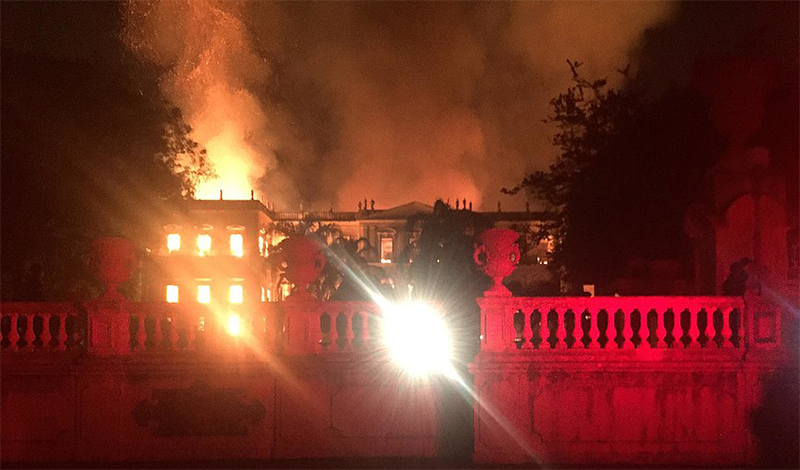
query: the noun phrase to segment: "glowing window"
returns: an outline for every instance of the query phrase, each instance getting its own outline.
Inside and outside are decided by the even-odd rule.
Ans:
[[[210,285],[198,285],[197,300],[199,303],[206,304],[210,303]]]
[[[280,298],[283,299],[287,298],[291,293],[293,288],[293,284],[289,283],[288,281],[284,280],[280,285]]]
[[[177,303],[179,300],[179,289],[177,285],[166,285],[166,301],[169,303]]]
[[[231,285],[229,289],[229,302],[235,304],[241,304],[243,301],[243,285]]]
[[[391,263],[391,260],[393,252],[393,239],[390,237],[382,237],[380,242],[381,263]]]
[[[261,289],[261,300],[262,302],[266,302],[266,288],[262,286]]]
[[[259,246],[259,254],[263,256],[264,254],[265,256],[265,250],[264,237],[260,235],[258,240]]]
[[[286,238],[285,234],[277,233],[271,237],[270,244],[270,246],[276,246]]]
[[[243,257],[243,234],[230,234],[230,247],[232,255],[238,257]]]
[[[180,235],[175,233],[167,234],[167,248],[169,253],[175,252],[180,250],[181,239]]]
[[[207,234],[202,234],[197,236],[197,244],[198,254],[201,256],[205,256],[209,254],[211,249],[211,236]]]

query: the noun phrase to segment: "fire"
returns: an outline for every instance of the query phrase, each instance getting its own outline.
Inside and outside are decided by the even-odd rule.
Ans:
[[[221,133],[212,137],[204,143],[208,157],[218,178],[200,183],[196,189],[195,194],[196,199],[217,199],[221,190],[225,199],[249,199],[252,186],[251,175],[259,175],[261,172],[254,168],[254,153],[232,128],[236,126],[230,122]]]

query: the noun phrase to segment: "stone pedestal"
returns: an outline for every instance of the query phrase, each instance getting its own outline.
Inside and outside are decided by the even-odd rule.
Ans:
[[[728,142],[728,147],[721,155],[710,177],[711,192],[705,200],[699,201],[690,208],[686,216],[686,233],[694,240],[695,257],[696,293],[732,294],[723,288],[736,263],[743,264],[751,263],[760,283],[775,293],[784,294],[788,283],[787,226],[784,176],[771,170],[769,149],[749,144],[752,137],[762,125],[765,112],[765,99],[777,83],[777,67],[773,62],[764,60],[731,59],[705,63],[697,67],[694,79],[695,86],[711,100],[709,115],[716,129]]]

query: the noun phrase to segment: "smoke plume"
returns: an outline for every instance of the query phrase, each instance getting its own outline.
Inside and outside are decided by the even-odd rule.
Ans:
[[[397,3],[375,2],[316,2],[311,3],[131,1],[126,8],[125,43],[145,61],[163,69],[161,88],[164,96],[181,107],[197,141],[206,147],[220,179],[203,185],[197,195],[214,198],[222,188],[227,198],[245,197],[253,187],[263,197],[287,206],[304,202],[306,207],[352,209],[360,199],[375,199],[380,208],[415,200],[430,203],[436,198],[467,198],[478,208],[492,208],[500,198],[499,189],[517,184],[526,171],[544,168],[556,154],[549,140],[554,131],[541,121],[548,116],[550,99],[566,88],[571,77],[565,59],[582,61],[589,76],[616,76],[614,71],[625,67],[644,30],[669,18],[672,6],[655,2]]]

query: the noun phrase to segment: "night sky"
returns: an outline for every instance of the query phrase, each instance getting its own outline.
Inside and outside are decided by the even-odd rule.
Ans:
[[[223,187],[231,197],[248,196],[251,189],[286,208],[302,201],[306,206],[352,208],[358,199],[373,198],[383,207],[418,200],[463,197],[476,201],[476,207],[493,208],[499,199],[509,207],[522,207],[522,197],[501,196],[498,189],[516,184],[525,172],[546,167],[554,159],[553,129],[542,123],[550,111],[548,101],[570,85],[566,58],[584,62],[583,72],[592,77],[608,77],[618,86],[630,85],[615,71],[631,64],[637,81],[655,95],[688,82],[696,58],[721,54],[753,54],[779,57],[796,81],[797,67],[798,13],[796,2],[736,2],[658,3],[653,2],[387,3],[142,2],[123,4],[111,2],[2,2],[2,54],[32,65],[28,70],[4,70],[4,96],[16,97],[18,84],[46,83],[58,87],[57,64],[50,77],[42,74],[47,62],[74,62],[98,71],[85,80],[112,80],[132,93],[159,95],[179,107],[223,179],[202,187],[199,196],[215,195]],[[47,136],[46,126],[59,126],[57,119],[44,117],[36,123]],[[43,155],[38,158],[82,158],[65,148],[62,155]],[[68,118],[84,104],[64,110]],[[3,161],[22,157],[5,152]],[[18,136],[3,133],[4,142]]]
[[[282,209],[356,210],[357,200],[374,199],[379,209],[416,200],[430,204],[436,199],[467,198],[480,210],[493,210],[499,200],[506,211],[525,208],[525,194],[503,195],[499,189],[517,185],[528,172],[547,168],[559,152],[551,141],[556,129],[542,121],[553,112],[549,102],[572,83],[567,59],[582,62],[581,73],[590,79],[607,77],[611,86],[642,91],[654,101],[667,102],[690,88],[693,70],[699,61],[726,56],[754,56],[775,59],[781,68],[781,82],[769,100],[766,119],[755,143],[770,147],[773,168],[789,174],[789,199],[796,214],[798,143],[798,2],[520,2],[401,2],[245,2],[30,2],[2,2],[1,123],[3,273],[23,272],[33,259],[56,260],[56,250],[73,251],[69,241],[105,233],[96,227],[141,227],[158,208],[158,199],[170,194],[170,176],[152,165],[153,155],[162,150],[166,108],[177,107],[193,130],[191,137],[204,147],[220,178],[198,186],[197,197],[249,198],[250,192]],[[683,207],[663,208],[675,216],[663,220],[677,230]],[[76,265],[58,266],[66,278]],[[687,153],[678,165],[695,165]],[[629,67],[628,80],[616,71]]]

